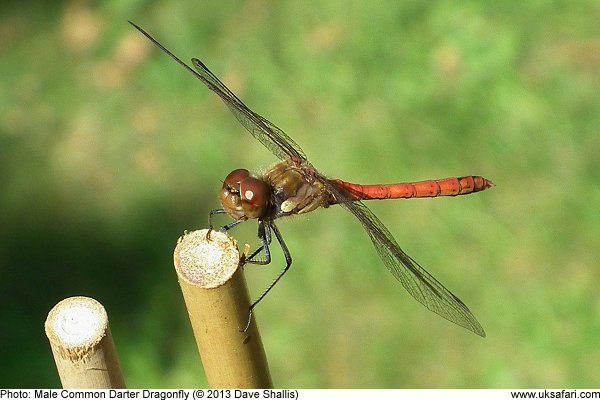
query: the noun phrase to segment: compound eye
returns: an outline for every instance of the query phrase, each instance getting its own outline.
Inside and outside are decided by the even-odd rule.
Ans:
[[[228,188],[233,188],[237,189],[241,181],[242,181],[250,177],[250,172],[246,169],[236,169],[227,175],[224,181],[223,188],[230,187]]]
[[[229,174],[225,179],[221,190],[219,194],[219,198],[224,210],[233,218],[237,220],[241,219],[245,217],[245,213],[240,195],[240,182],[251,177],[248,170],[244,169],[236,169]]]
[[[239,189],[240,187],[240,195],[242,202],[242,206],[248,218],[257,218],[262,217],[267,210],[269,201],[268,197],[269,195],[269,190],[266,183],[262,180],[251,177],[248,177],[240,182]]]

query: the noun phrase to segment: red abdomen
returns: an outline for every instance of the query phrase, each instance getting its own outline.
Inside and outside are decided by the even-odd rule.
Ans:
[[[332,180],[333,183],[346,189],[355,200],[414,198],[463,195],[478,192],[494,186],[493,182],[481,176],[465,176],[423,181],[392,184],[363,185],[351,183],[340,180]]]

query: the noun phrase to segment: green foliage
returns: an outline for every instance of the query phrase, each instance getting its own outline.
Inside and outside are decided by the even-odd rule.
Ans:
[[[256,310],[276,386],[288,387],[598,387],[600,314],[597,291],[600,238],[600,52],[598,3],[588,1],[483,2],[357,2],[121,2],[85,3],[13,4],[0,14],[0,226],[0,300],[5,320],[0,335],[0,358],[5,366],[0,387],[59,386],[43,327],[46,314],[57,301],[74,294],[94,297],[106,306],[128,385],[135,387],[202,386],[205,382],[170,258],[180,232],[205,227],[208,210],[218,207],[217,194],[222,178],[234,168],[264,169],[276,159],[247,133],[216,97],[126,24],[129,18],[145,28],[182,59],[200,58],[250,107],[278,125],[299,143],[316,166],[333,177],[368,183],[404,181],[481,173],[498,184],[495,189],[468,197],[375,203],[371,205],[406,251],[469,305],[489,335],[484,340],[435,316],[413,301],[386,271],[357,222],[336,207],[279,224],[295,260],[291,271]],[[273,267],[246,269],[252,292],[258,295],[284,262],[275,249]],[[255,244],[254,227],[249,223],[231,235]]]

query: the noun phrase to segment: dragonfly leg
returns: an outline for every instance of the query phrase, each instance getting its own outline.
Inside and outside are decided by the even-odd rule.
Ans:
[[[264,245],[261,245],[260,247],[256,249],[253,253],[246,258],[247,262],[251,263],[260,264],[262,263],[257,262],[253,262],[254,257],[258,255],[264,248]],[[265,262],[263,265],[266,264]],[[270,253],[269,254],[270,256]]]
[[[246,262],[259,265],[265,265],[270,264],[271,260],[270,248],[269,246],[272,240],[271,233],[271,228],[269,224],[264,222],[263,220],[258,220],[258,236],[263,244],[254,251],[251,255],[246,258]],[[264,252],[264,259],[255,259],[256,256],[262,252]]]
[[[239,219],[241,220],[236,220],[229,223],[223,226],[218,230],[221,232],[226,232],[238,225],[246,221],[245,219]]]
[[[212,220],[213,215],[217,215],[226,214],[226,211],[223,209],[214,209],[209,212],[208,219],[209,225],[209,229],[206,235],[206,239],[210,241],[210,234],[214,229],[213,225]],[[246,221],[246,219],[239,219],[241,220],[236,220],[229,223],[219,228],[219,232],[225,232],[242,223]]]
[[[270,291],[285,274],[289,269],[292,263],[292,259],[289,251],[287,247],[279,230],[275,224],[269,221],[264,223],[268,226],[265,229],[268,231],[272,230],[279,243],[284,255],[286,261],[286,265],[284,268],[276,278],[258,298],[250,305],[248,313],[248,319],[245,327],[241,332],[246,332],[250,325],[252,317],[253,311],[256,306]],[[263,243],[266,244],[266,237]],[[269,262],[270,260],[270,253],[269,255]],[[270,243],[270,236],[269,241]]]
[[[210,211],[208,215],[208,220],[209,230],[213,230],[213,226],[212,219],[213,215],[217,215],[226,214],[226,211],[223,209],[214,209]]]
[[[225,214],[227,212],[223,209],[214,209],[210,211],[208,215],[208,221],[209,229],[206,235],[206,240],[210,240],[210,236],[213,229],[212,217],[215,215]]]

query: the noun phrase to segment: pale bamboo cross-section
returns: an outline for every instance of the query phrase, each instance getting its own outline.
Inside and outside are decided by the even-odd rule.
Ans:
[[[212,230],[207,238],[208,229],[184,234],[179,240],[174,253],[174,263],[209,386],[215,388],[272,388],[272,383],[262,342],[254,319],[246,331],[242,331],[247,324],[250,301],[246,284],[240,265],[240,256],[235,241],[223,233]]]
[[[122,375],[108,322],[107,314],[103,306],[94,299],[86,297],[72,297],[63,300],[54,306],[48,315],[45,324],[45,331],[50,343],[52,351],[63,388],[89,389],[125,388],[125,383]]]

